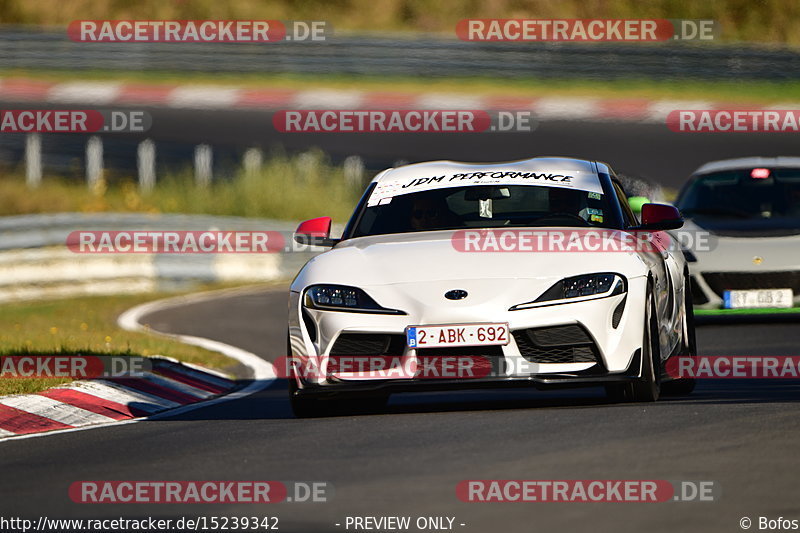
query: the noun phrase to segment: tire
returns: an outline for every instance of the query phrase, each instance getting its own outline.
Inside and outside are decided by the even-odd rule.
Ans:
[[[696,357],[697,353],[694,316],[691,289],[691,285],[687,277],[685,277],[684,302],[685,317],[683,337],[684,348],[681,352],[681,356]],[[697,381],[693,378],[682,378],[673,380],[662,384],[662,392],[665,395],[678,396],[683,396],[691,394],[695,388]]]
[[[661,367],[660,346],[658,340],[657,318],[652,293],[648,292],[646,307],[641,363],[642,367],[640,378],[634,381],[631,388],[631,400],[635,402],[656,402],[660,396],[661,382]]]

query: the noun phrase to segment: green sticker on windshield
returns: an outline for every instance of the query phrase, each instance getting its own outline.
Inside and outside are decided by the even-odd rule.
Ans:
[[[601,200],[602,197],[600,193],[592,192],[588,192],[588,198],[590,199]]]

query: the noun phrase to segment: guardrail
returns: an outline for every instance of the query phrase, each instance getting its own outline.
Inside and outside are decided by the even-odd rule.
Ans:
[[[662,43],[645,44],[575,43],[477,43],[426,34],[407,34],[385,37],[366,35],[335,34],[322,42],[280,42],[264,44],[234,43],[194,44],[136,43],[79,43],[68,40],[66,29],[35,29],[17,26],[0,26],[0,67],[57,70],[96,70],[255,73],[349,74],[354,75],[407,75],[426,77],[576,78],[591,79],[642,78],[665,79],[697,78],[716,79],[796,79],[800,70],[800,52],[788,49],[763,49],[750,46],[709,43],[684,44]]]
[[[81,254],[70,251],[65,244],[71,231],[84,230],[123,231],[202,231],[209,230],[272,231],[291,232],[296,227],[294,223],[274,220],[196,215],[155,215],[108,213],[85,214],[77,213],[55,214],[0,217],[0,302],[20,300],[63,297],[81,295],[147,292],[185,287],[204,282],[257,282],[291,278],[308,259],[323,250],[256,254],[163,254],[153,253]]]

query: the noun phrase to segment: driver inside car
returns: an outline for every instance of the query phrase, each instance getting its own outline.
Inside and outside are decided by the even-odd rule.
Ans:
[[[419,231],[443,229],[451,228],[457,225],[457,218],[448,207],[444,198],[428,194],[417,196],[411,204],[410,217],[410,225],[414,230]]]
[[[589,220],[589,212],[584,195],[570,189],[558,188],[554,187],[549,189],[548,193],[549,211],[553,216],[561,213],[580,217],[585,220]]]

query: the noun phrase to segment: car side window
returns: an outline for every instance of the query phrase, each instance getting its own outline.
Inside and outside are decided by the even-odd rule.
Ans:
[[[621,187],[617,182],[613,182],[613,186],[624,216],[626,226],[634,226],[639,224],[638,218],[636,216],[633,212],[628,202],[627,197]]]

